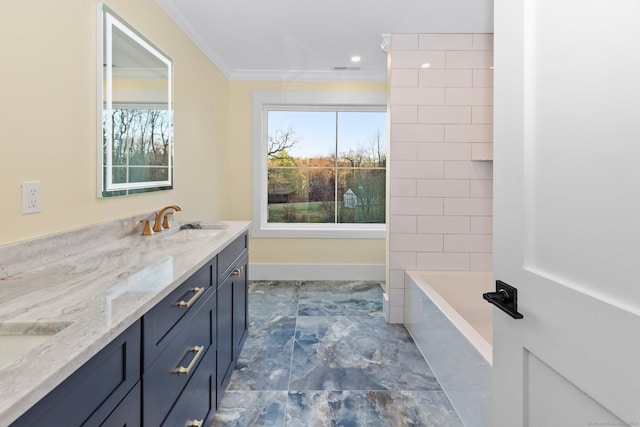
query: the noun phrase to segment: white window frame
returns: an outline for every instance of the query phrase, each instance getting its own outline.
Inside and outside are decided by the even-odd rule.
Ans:
[[[268,204],[267,161],[267,146],[268,142],[267,129],[267,112],[275,107],[299,107],[320,108],[361,107],[366,110],[374,107],[386,109],[386,92],[316,92],[294,91],[253,91],[253,139],[253,224],[252,237],[287,238],[385,238],[386,230],[386,224],[371,224],[299,223],[267,223],[267,208]]]

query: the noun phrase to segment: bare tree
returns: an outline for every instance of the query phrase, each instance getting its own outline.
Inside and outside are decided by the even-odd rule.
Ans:
[[[361,210],[363,218],[365,222],[380,220],[384,221],[384,217],[379,218],[380,215],[384,215],[385,169],[386,161],[386,151],[383,136],[379,128],[371,139],[365,144],[359,145],[357,149],[351,149],[347,152],[339,153],[339,159],[349,168],[353,169],[343,184],[345,188],[351,188],[358,198],[357,208]],[[375,205],[378,209],[372,209]]]
[[[384,140],[380,129],[378,129],[374,135],[372,140],[370,140],[369,151],[370,149],[370,157],[375,164],[379,167],[386,167],[386,148]]]
[[[300,141],[295,135],[295,131],[290,128],[285,131],[281,130],[276,130],[269,135],[268,141],[268,145],[267,156],[274,158],[279,158],[284,154],[286,154],[286,150],[292,147]]]

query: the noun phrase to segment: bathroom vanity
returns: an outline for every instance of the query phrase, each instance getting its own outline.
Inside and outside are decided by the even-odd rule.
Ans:
[[[0,279],[0,341],[4,336],[2,330],[23,330],[15,336],[42,336],[20,355],[0,366],[0,424],[15,426],[45,425],[158,426],[202,426],[213,417],[235,365],[247,332],[247,298],[248,222],[223,222],[197,229],[171,230],[149,237],[131,235],[21,273]]]

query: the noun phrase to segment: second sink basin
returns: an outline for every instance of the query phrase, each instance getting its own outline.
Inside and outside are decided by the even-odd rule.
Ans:
[[[60,322],[51,323],[27,322],[0,322],[0,347],[2,350],[0,353],[0,370],[5,367],[40,345],[63,329],[70,325],[70,323]]]
[[[227,224],[204,224],[197,223],[193,224],[182,225],[179,229],[164,237],[164,240],[183,241],[210,238],[222,233],[228,226]]]
[[[191,240],[205,238],[209,238],[222,233],[223,230],[217,229],[182,229],[165,237],[164,240]]]

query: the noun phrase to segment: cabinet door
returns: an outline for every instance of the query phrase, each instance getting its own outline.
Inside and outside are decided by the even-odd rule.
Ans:
[[[248,330],[248,324],[247,311],[248,307],[247,286],[247,258],[245,257],[238,268],[236,268],[232,274],[233,282],[233,331],[234,353],[234,359],[237,361]]]
[[[227,385],[234,367],[233,360],[233,350],[234,346],[233,339],[233,277],[230,276],[222,282],[217,291],[217,392],[218,405],[219,405],[224,389]]]
[[[84,425],[97,425],[107,418],[140,379],[140,363],[141,329],[140,321],[137,321],[86,363],[20,418],[11,427],[50,425],[70,427]]]
[[[139,382],[130,392],[127,396],[116,408],[103,423],[100,424],[100,427],[136,427],[141,425],[141,387]],[[91,420],[85,424],[88,426],[95,425]]]

